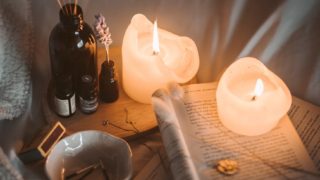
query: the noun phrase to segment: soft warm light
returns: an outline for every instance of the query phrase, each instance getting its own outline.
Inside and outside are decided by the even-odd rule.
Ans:
[[[197,48],[193,40],[184,36],[179,36],[163,29],[157,27],[157,22],[152,23],[143,14],[136,14],[133,17],[127,29],[123,38],[122,49],[122,78],[123,88],[127,95],[138,102],[150,104],[151,102],[152,93],[161,88],[165,88],[169,82],[185,83],[194,77],[198,70],[199,66],[199,57]],[[160,46],[159,41],[161,41],[161,47]],[[143,84],[143,86],[139,85],[136,84]]]
[[[241,135],[254,136],[266,133],[272,130],[282,118],[286,116],[292,102],[291,95],[289,90],[282,80],[271,71],[258,59],[250,57],[243,57],[230,65],[223,74],[219,81],[216,94],[217,108],[219,118],[224,126],[230,130]]]
[[[160,52],[159,43],[159,38],[158,34],[157,21],[154,22],[153,31],[153,52],[154,54],[158,54]]]
[[[263,82],[259,77],[256,82],[254,93],[254,95],[255,97],[260,96],[261,96],[264,90],[264,86]]]

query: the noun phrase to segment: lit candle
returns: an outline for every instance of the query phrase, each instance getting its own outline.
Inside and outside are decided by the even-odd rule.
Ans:
[[[252,100],[253,100],[257,99],[255,98],[262,95],[264,89],[263,82],[259,77],[256,82],[254,93],[253,98],[252,96]]]
[[[122,73],[123,87],[128,96],[137,101],[143,103],[151,103],[151,95],[156,89],[165,87],[168,82],[184,83],[192,79],[197,72],[199,67],[199,57],[197,48],[194,42],[190,38],[179,36],[159,28],[157,28],[157,21],[153,25],[144,15],[138,14],[132,17],[132,19],[125,33],[122,48]]]
[[[251,136],[263,134],[273,129],[277,124],[281,118],[285,116],[291,105],[292,99],[289,89],[281,79],[268,69],[257,59],[249,57],[245,57],[236,61],[226,69],[219,82],[216,95],[218,112],[219,117],[223,125],[232,131],[239,134]]]

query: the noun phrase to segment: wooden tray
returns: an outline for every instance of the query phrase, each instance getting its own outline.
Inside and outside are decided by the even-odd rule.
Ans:
[[[81,112],[78,107],[75,114],[68,118],[64,118],[57,115],[55,113],[52,109],[52,104],[53,94],[52,89],[49,84],[47,93],[47,97],[43,98],[43,107],[44,113],[48,122],[59,121],[67,128],[67,133],[72,133],[85,130],[97,130],[104,131],[119,137],[127,139],[133,138],[151,131],[157,127],[157,124],[153,110],[151,105],[139,103],[129,98],[122,89],[121,76],[121,49],[118,47],[110,49],[110,59],[115,60],[116,75],[117,81],[118,79],[120,89],[119,98],[115,103],[100,103],[98,109],[95,113],[88,115]],[[101,64],[105,59],[105,50],[101,48],[98,51],[98,72],[100,73]]]

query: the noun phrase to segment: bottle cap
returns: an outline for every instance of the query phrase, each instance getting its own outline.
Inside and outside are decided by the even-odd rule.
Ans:
[[[95,82],[92,76],[90,75],[84,75],[81,77],[80,94],[81,92],[80,96],[85,97],[90,97],[94,95],[96,93]]]

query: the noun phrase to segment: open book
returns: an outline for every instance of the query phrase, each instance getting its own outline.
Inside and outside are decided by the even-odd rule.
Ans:
[[[314,164],[296,130],[288,116],[284,117],[280,122],[277,127],[270,132],[263,135],[253,137],[238,135],[226,129],[221,123],[217,114],[215,96],[217,83],[208,83],[204,84],[195,84],[182,87],[177,85],[169,88],[169,92],[163,89],[156,91],[153,95],[152,100],[163,141],[169,160],[172,173],[175,179],[217,179],[224,178],[247,179],[299,179],[303,178],[316,179],[320,177]],[[217,171],[216,167],[218,160],[229,159],[238,162],[239,169],[237,173],[231,176],[227,176]],[[318,149],[313,148],[315,161],[319,161],[319,154],[316,155],[320,150],[318,141]],[[301,116],[297,111],[291,110],[289,111],[297,117]],[[303,134],[309,142],[311,137]],[[302,108],[301,101],[300,103],[296,108]],[[301,130],[305,133],[308,130]],[[316,140],[320,141],[318,136]]]

